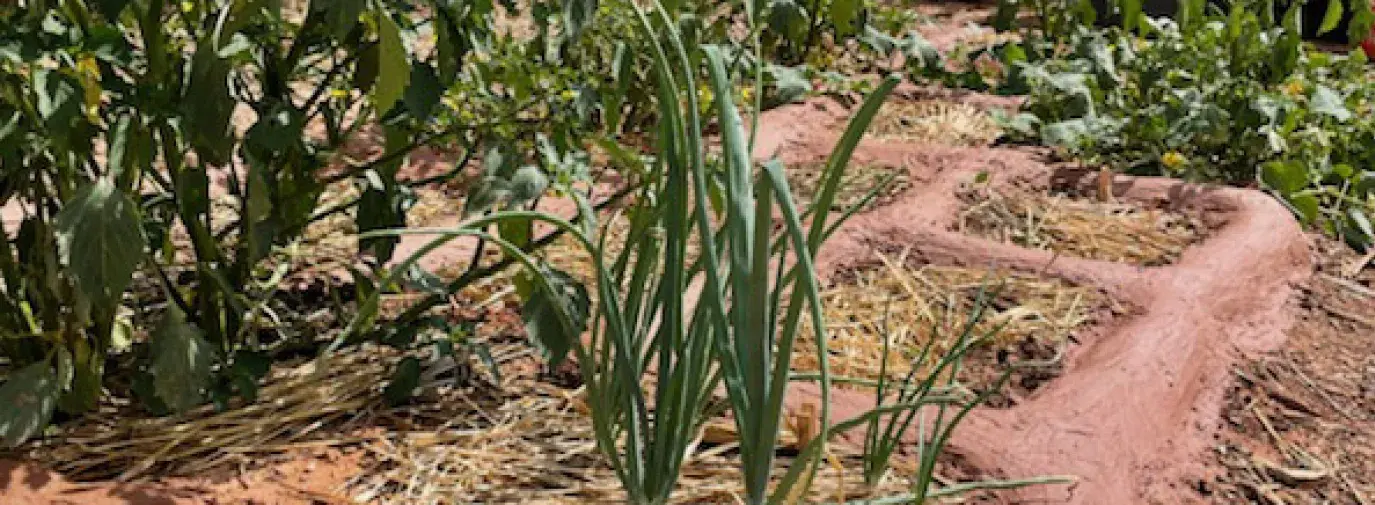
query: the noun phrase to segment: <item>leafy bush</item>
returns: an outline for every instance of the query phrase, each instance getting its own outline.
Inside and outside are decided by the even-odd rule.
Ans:
[[[452,141],[468,145],[522,120],[509,116],[440,120],[445,90],[482,77],[463,67],[470,52],[495,38],[493,2],[366,2],[362,0],[284,3],[266,0],[35,2],[0,7],[0,203],[24,214],[0,251],[0,355],[12,371],[0,391],[0,397],[14,399],[0,414],[0,431],[11,445],[38,433],[57,407],[74,414],[92,407],[100,394],[108,358],[115,352],[131,357],[132,390],[152,411],[182,410],[211,398],[222,405],[235,395],[252,399],[275,346],[288,338],[274,330],[272,306],[282,274],[273,257],[275,247],[295,242],[308,224],[342,210],[355,209],[357,228],[364,231],[403,226],[412,195],[397,173],[406,155],[418,146]],[[339,162],[338,150],[372,126],[380,130],[385,153],[363,162]],[[352,181],[362,196],[334,209],[318,209],[326,183]],[[369,237],[360,242],[360,250],[383,264],[391,256],[396,237]],[[418,53],[410,49],[421,27],[433,34],[434,50]],[[595,1],[569,0],[565,26]],[[551,43],[564,44],[575,30],[561,30]],[[134,338],[135,329],[155,327],[150,339]],[[529,8],[549,10],[545,2],[533,2]]]
[[[1063,148],[1075,155],[1131,173],[1179,176],[1196,180],[1262,185],[1283,199],[1303,222],[1318,224],[1363,249],[1375,240],[1368,217],[1375,193],[1375,122],[1370,113],[1375,95],[1363,55],[1338,56],[1308,49],[1300,38],[1296,5],[1277,27],[1263,20],[1255,2],[1236,2],[1229,12],[1211,14],[1182,23],[1163,19],[1149,20],[1140,34],[1118,29],[1097,31],[1081,28],[1066,41],[1016,51],[1022,61],[1010,61],[1014,84],[1030,91],[1023,113],[1006,121],[1012,134]]]

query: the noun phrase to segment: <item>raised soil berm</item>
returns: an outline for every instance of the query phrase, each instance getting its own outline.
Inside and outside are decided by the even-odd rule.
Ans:
[[[1061,376],[1037,389],[1020,404],[1003,410],[979,409],[957,432],[950,450],[989,477],[1020,478],[1042,475],[1074,475],[1075,484],[1032,487],[999,495],[1003,503],[1129,504],[1140,503],[1183,503],[1198,497],[1185,478],[1199,473],[1220,421],[1218,416],[1232,366],[1242,354],[1273,349],[1282,343],[1295,312],[1288,303],[1294,286],[1312,273],[1308,240],[1287,210],[1268,196],[1257,191],[1190,184],[1171,179],[1117,176],[1110,181],[1113,199],[1149,208],[1193,212],[1213,225],[1205,240],[1188,247],[1169,265],[1151,267],[1074,257],[1002,243],[951,231],[962,207],[958,187],[986,174],[993,184],[1078,186],[1088,193],[1098,184],[1098,174],[1045,162],[1045,153],[1015,148],[954,148],[906,142],[868,140],[855,153],[854,164],[902,166],[909,170],[912,188],[893,198],[891,204],[857,215],[824,247],[817,264],[826,278],[858,262],[871,261],[875,252],[906,249],[928,264],[997,267],[1045,274],[1101,289],[1111,297],[1137,309],[1128,317],[1115,318],[1068,350]],[[850,111],[825,99],[778,109],[762,117],[760,158],[776,154],[790,164],[824,158],[835,142]],[[840,420],[872,407],[869,394],[837,389],[832,406]],[[816,401],[816,389],[800,385],[788,404],[798,408]]]

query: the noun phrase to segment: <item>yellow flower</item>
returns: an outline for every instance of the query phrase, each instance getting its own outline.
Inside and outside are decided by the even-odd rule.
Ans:
[[[1172,169],[1176,169],[1187,163],[1187,158],[1183,155],[1174,151],[1169,151],[1161,156],[1161,163],[1168,168]]]
[[[1292,80],[1284,84],[1282,89],[1285,94],[1292,97],[1300,96],[1304,94],[1305,88],[1304,84],[1300,81],[1296,80]]]
[[[752,87],[746,86],[741,89],[741,96],[744,101],[750,101],[753,96],[753,91]]]
[[[329,93],[332,98],[339,99],[346,98],[349,94],[347,90],[341,89],[331,89]]]

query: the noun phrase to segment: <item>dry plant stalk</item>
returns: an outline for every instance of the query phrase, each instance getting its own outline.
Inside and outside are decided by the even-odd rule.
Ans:
[[[869,137],[881,140],[900,140],[961,147],[987,146],[1001,135],[1002,130],[988,113],[972,105],[939,100],[923,100],[919,101],[890,101],[881,108],[869,131]]]
[[[981,188],[966,192],[963,196],[968,206],[960,215],[959,229],[966,233],[1031,248],[1052,250],[1084,258],[1151,266],[1167,265],[1175,261],[1186,247],[1202,239],[1203,225],[1181,214],[1152,209],[1145,209],[1133,204],[1055,196],[1037,195]]]
[[[893,258],[880,255],[880,263],[874,267],[852,271],[849,278],[822,292],[829,327],[832,371],[839,376],[876,381],[885,357],[883,345],[884,321],[886,316],[892,349],[887,357],[887,377],[898,381],[911,369],[912,361],[930,339],[937,339],[931,353],[933,359],[946,354],[971,317],[981,287],[986,285],[990,293],[1001,286],[997,297],[987,300],[986,316],[975,326],[976,335],[1005,324],[989,345],[1000,348],[1030,339],[1046,345],[1061,345],[1070,335],[1087,324],[1103,309],[1113,307],[1111,299],[1092,287],[1076,286],[1062,280],[1015,272],[931,265],[911,267],[903,254]],[[817,363],[813,344],[801,343],[794,369],[800,372],[816,371]]]

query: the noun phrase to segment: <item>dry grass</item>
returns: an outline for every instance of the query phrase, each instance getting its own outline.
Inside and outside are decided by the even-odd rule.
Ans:
[[[74,479],[115,479],[123,482],[148,475],[171,476],[196,475],[246,464],[268,455],[285,453],[307,447],[326,447],[361,443],[362,438],[340,435],[339,425],[360,419],[380,403],[380,388],[390,378],[390,359],[374,352],[360,352],[332,359],[329,366],[317,369],[315,362],[274,372],[260,391],[257,402],[218,412],[211,404],[177,416],[149,417],[128,406],[107,405],[87,416],[48,445],[34,449],[31,456]]]
[[[616,477],[597,450],[580,390],[564,389],[524,377],[505,383],[494,398],[460,397],[434,404],[437,409],[426,416],[445,420],[440,427],[407,431],[393,431],[365,448],[376,463],[348,484],[349,495],[359,502],[390,504],[509,503],[571,504],[623,502],[624,496]],[[732,425],[720,418],[709,425],[683,471],[674,503],[740,503],[744,494]],[[836,501],[902,493],[911,484],[906,479],[893,477],[872,491],[864,488],[859,460],[853,455],[835,455],[816,481],[812,497],[819,500]],[[785,432],[783,446],[795,444],[796,436]],[[893,474],[906,475],[913,469],[899,465]],[[778,464],[780,473],[791,460],[782,455]]]
[[[1001,135],[1001,129],[988,113],[972,105],[938,100],[918,101],[889,101],[881,107],[869,131],[869,137],[884,140],[912,141],[943,145],[968,147],[989,145]]]
[[[887,355],[889,377],[899,379],[908,372],[923,346],[934,339],[932,357],[944,356],[969,321],[982,287],[998,296],[988,298],[985,316],[975,327],[979,335],[999,325],[1005,325],[988,344],[997,349],[1029,341],[1058,349],[1074,332],[1090,322],[1101,310],[1112,306],[1112,301],[1096,289],[1072,285],[1064,281],[1015,272],[940,266],[909,266],[903,254],[892,258],[880,256],[880,265],[852,272],[852,277],[822,292],[830,339],[828,344],[832,374],[876,381],[885,357],[883,345],[885,331],[889,336],[892,351]],[[807,343],[798,347],[795,371],[816,371],[818,364],[810,333],[802,333]]]
[[[1180,214],[1151,209],[1144,209],[1136,205],[1065,197],[1000,191],[984,188],[967,192],[963,196],[968,205],[961,215],[959,227],[963,232],[999,241],[1037,249],[1052,250],[1084,258],[1129,263],[1145,266],[1158,266],[1174,262],[1186,247],[1201,240],[1204,229],[1202,223]]]
[[[834,212],[840,212],[859,204],[867,194],[886,181],[887,183],[870,203],[860,210],[868,210],[890,203],[899,195],[912,187],[910,173],[906,168],[881,165],[863,165],[853,164],[847,167],[831,209]],[[790,184],[798,207],[804,209],[810,205],[815,197],[821,183],[821,177],[825,169],[825,163],[803,163],[790,167]]]

